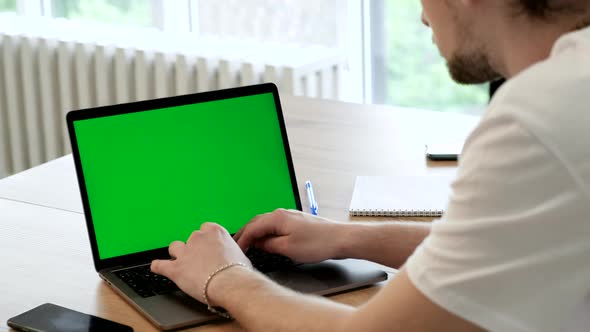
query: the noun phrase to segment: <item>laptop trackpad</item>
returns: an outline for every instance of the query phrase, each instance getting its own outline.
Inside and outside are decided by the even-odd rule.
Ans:
[[[267,273],[267,276],[274,281],[281,285],[303,293],[314,293],[320,290],[325,289],[329,286],[324,282],[316,278],[310,274],[303,271],[297,268],[293,268],[288,270],[278,271]]]
[[[303,264],[287,270],[267,273],[270,278],[282,285],[300,292],[322,295],[331,294],[372,284],[387,279],[387,274],[370,263],[362,260],[347,259],[345,260],[328,260],[323,262],[312,264]]]

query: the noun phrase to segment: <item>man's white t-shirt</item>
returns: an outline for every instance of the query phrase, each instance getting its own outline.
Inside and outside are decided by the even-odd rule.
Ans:
[[[413,284],[434,303],[463,318],[491,331],[590,331],[590,27],[562,36],[554,46],[549,58],[532,66],[510,80],[497,92],[481,122],[468,139],[461,156],[459,170],[446,213],[441,220],[434,222],[431,233],[408,260],[406,268]]]

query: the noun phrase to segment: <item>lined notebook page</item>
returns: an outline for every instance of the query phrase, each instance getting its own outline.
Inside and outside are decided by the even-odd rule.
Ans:
[[[350,216],[390,216],[399,217],[440,216],[444,213],[451,191],[450,185],[455,177],[449,176],[357,176],[354,190],[349,210]]]

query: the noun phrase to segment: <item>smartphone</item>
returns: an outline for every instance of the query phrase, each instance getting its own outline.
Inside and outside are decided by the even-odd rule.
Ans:
[[[426,157],[431,160],[436,161],[457,161],[462,149],[463,143],[430,143],[426,145]]]
[[[12,318],[7,321],[8,326],[18,331],[35,332],[88,332],[92,331],[133,332],[131,327],[108,320],[69,309],[50,303],[46,303]]]

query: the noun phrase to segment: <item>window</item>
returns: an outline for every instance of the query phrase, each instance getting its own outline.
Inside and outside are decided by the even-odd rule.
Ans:
[[[254,39],[259,41],[322,45],[328,47],[340,47],[345,39],[344,28],[347,9],[345,1],[339,0],[229,0],[192,0],[192,7],[198,7],[198,14],[193,18],[196,19],[195,26],[201,34]]]
[[[345,58],[347,70],[343,72],[337,84],[343,88],[339,98],[349,101],[381,103],[402,106],[447,111],[458,111],[479,114],[488,100],[487,85],[475,86],[464,86],[454,83],[449,76],[444,60],[440,56],[436,47],[431,41],[431,31],[420,22],[421,5],[419,0],[192,0],[0,0],[0,11],[17,11],[19,15],[53,17],[145,28],[152,28],[169,32],[190,32],[202,36],[211,36],[228,44],[237,39],[242,40],[247,39],[261,43],[294,44],[304,47],[324,47]]]
[[[15,12],[17,9],[17,0],[0,0],[0,12]]]
[[[53,8],[53,16],[71,19],[93,21],[145,27],[153,26],[152,2],[145,0],[55,0],[52,2]]]
[[[456,111],[476,114],[480,113],[488,100],[488,85],[468,86],[456,84],[449,76],[444,59],[440,55],[432,39],[430,29],[424,26],[421,21],[421,8],[420,1],[412,0],[372,0],[371,5],[373,64],[373,101],[395,105],[422,108],[443,111]]]

